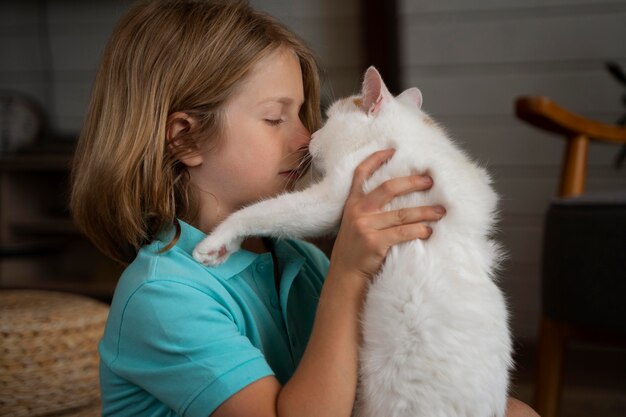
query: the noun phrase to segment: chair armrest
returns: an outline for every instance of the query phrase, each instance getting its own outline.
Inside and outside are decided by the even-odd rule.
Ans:
[[[606,124],[592,120],[571,112],[559,106],[547,97],[537,96],[538,97],[526,96],[522,96],[517,99],[515,105],[515,110],[517,117],[537,127],[559,134],[564,135],[569,138],[583,135],[590,139],[608,142],[626,144],[626,127]]]

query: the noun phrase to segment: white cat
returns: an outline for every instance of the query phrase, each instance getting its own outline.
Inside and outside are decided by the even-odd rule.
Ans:
[[[496,215],[497,196],[491,187],[488,174],[469,159],[421,109],[422,94],[414,87],[395,98],[389,93],[377,71],[372,67],[366,71],[361,95],[339,100],[328,110],[328,122],[313,136],[310,147],[314,168],[323,172],[323,179],[305,190],[286,194],[254,204],[234,213],[195,248],[194,257],[205,264],[218,264],[238,248],[244,237],[252,235],[307,237],[336,231],[356,166],[374,151],[395,148],[395,155],[364,184],[367,193],[388,179],[418,173],[427,173],[435,180],[432,189],[395,198],[386,209],[432,205],[444,205],[447,215],[432,225],[434,234],[426,241],[417,240],[392,247],[381,270],[370,285],[362,315],[363,342],[360,353],[360,378],[354,415],[362,417],[503,417],[505,413],[512,348],[505,300],[492,279],[501,254],[497,244],[490,239]]]

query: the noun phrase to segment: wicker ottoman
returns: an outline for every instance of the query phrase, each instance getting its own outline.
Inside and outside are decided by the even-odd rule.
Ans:
[[[52,414],[60,416],[100,416],[97,344],[102,335],[108,312],[108,305],[79,295],[44,291],[0,290],[0,416],[39,416]]]

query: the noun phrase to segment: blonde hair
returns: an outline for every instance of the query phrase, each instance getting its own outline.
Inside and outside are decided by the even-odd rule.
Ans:
[[[177,218],[193,222],[199,209],[196,194],[190,185],[187,170],[175,157],[181,153],[196,151],[203,140],[217,141],[222,125],[222,106],[258,61],[281,46],[290,47],[299,58],[304,84],[305,102],[299,115],[310,132],[318,128],[320,121],[318,68],[313,54],[304,42],[277,20],[253,9],[244,2],[168,0],[141,2],[128,11],[118,24],[108,43],[95,81],[89,106],[74,158],[70,207],[76,224],[104,254],[124,264],[131,261],[140,247],[153,239],[157,231],[176,223]],[[179,110],[199,120],[199,128],[185,135],[182,150],[177,141],[176,153],[169,150],[166,138],[167,116]]]

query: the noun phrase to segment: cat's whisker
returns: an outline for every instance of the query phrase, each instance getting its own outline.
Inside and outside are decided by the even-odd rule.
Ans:
[[[297,165],[292,169],[297,172],[297,176],[295,178],[291,178],[285,185],[283,189],[284,192],[289,191],[295,183],[297,183],[306,173],[311,163],[312,157],[308,151],[308,146],[303,146],[297,150],[289,153],[281,158],[281,161],[291,159],[294,155],[298,155],[297,160]]]
[[[322,179],[320,174],[313,170],[311,172],[311,177],[313,182],[317,182]]]
[[[309,170],[311,166],[312,162],[312,156],[309,155],[311,154],[307,154],[307,155],[301,162],[298,167],[298,175],[295,181],[296,182],[298,182]]]
[[[313,157],[309,154],[305,162],[306,162],[306,166],[300,171],[300,174],[298,179],[302,178],[305,174],[310,173],[311,181],[313,182],[317,182],[319,178],[318,177],[317,173],[313,168],[312,170]]]
[[[297,176],[286,184],[283,191],[288,191],[288,188],[297,183],[307,172],[311,164],[312,160],[312,156],[307,152],[302,155],[299,163],[295,169],[297,172]]]
[[[308,145],[301,147],[296,150],[285,155],[281,158],[281,162],[290,158],[294,155],[302,154],[308,154]],[[310,138],[310,136],[299,133],[299,135],[306,136],[304,137]]]
[[[304,163],[309,162],[312,160],[312,156],[310,153],[306,152],[307,153],[304,153],[302,158],[298,166],[299,169],[303,164]]]
[[[283,156],[280,160],[280,162],[282,162],[289,159],[293,158],[293,156],[303,152],[300,150],[296,150],[298,151],[291,152]]]

